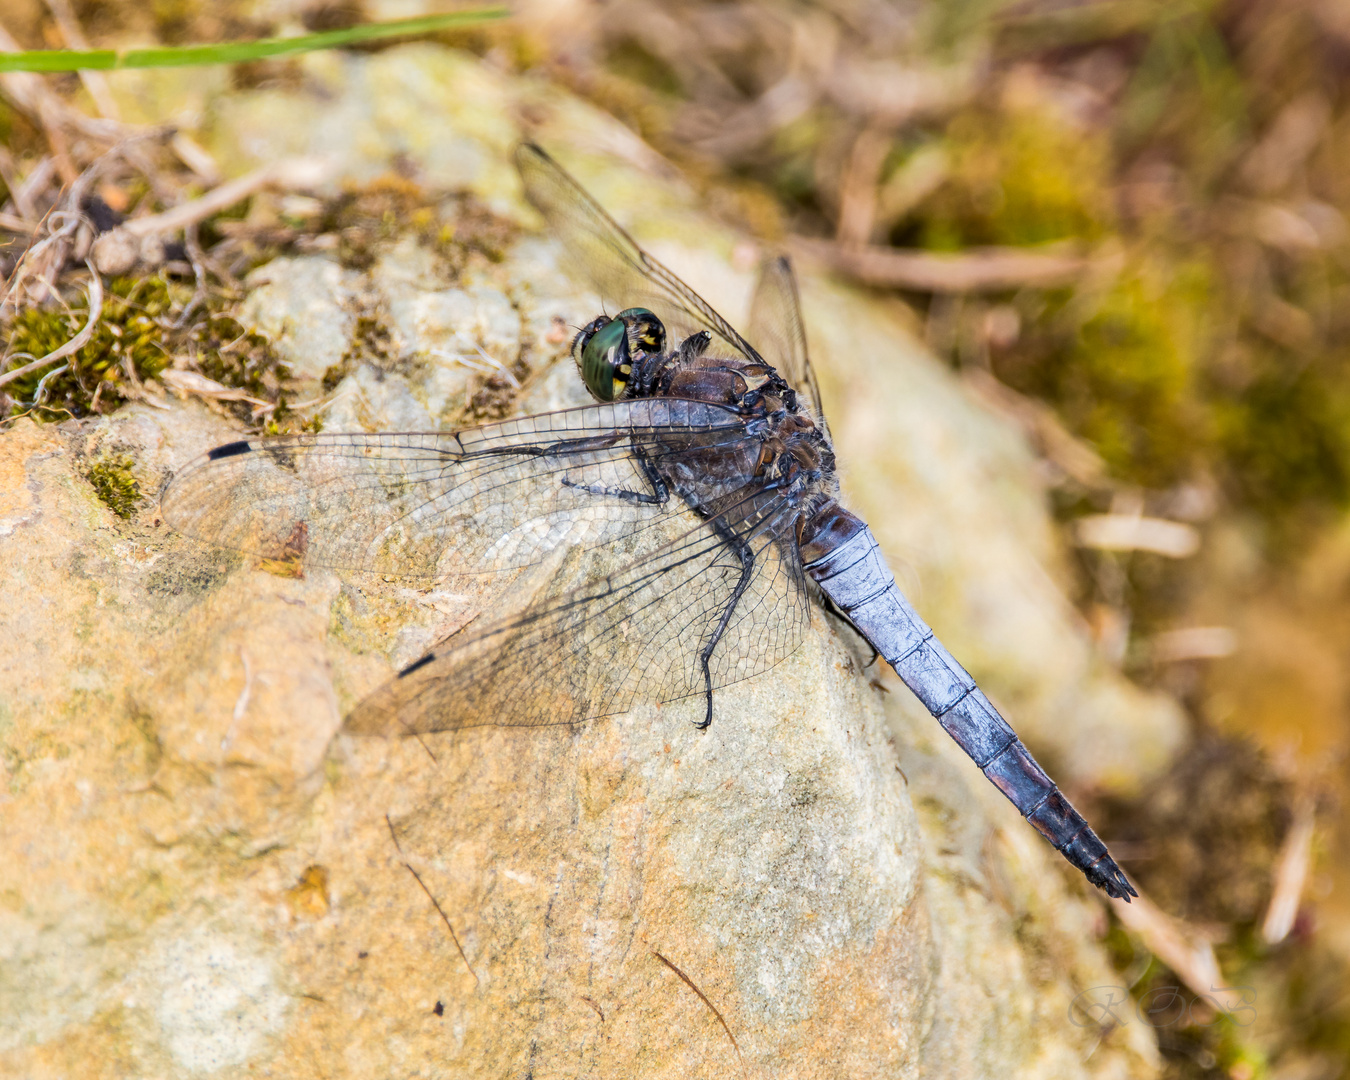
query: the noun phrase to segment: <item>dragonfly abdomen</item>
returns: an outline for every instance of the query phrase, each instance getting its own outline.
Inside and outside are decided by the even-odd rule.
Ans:
[[[890,663],[902,680],[991,781],[1052,844],[1093,883],[1115,898],[1136,895],[1103,843],[1040,766],[972,678],[939,641],[901,593],[868,526],[837,504],[831,504],[803,529],[802,550],[805,570],[872,646]]]

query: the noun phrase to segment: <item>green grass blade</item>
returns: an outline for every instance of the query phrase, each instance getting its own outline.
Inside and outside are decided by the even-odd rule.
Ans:
[[[0,53],[0,72],[55,72],[210,65],[244,62],[309,51],[334,48],[386,38],[427,34],[447,29],[471,26],[507,17],[510,13],[507,7],[490,7],[417,18],[365,24],[349,28],[294,37],[204,45],[121,50],[41,50]]]

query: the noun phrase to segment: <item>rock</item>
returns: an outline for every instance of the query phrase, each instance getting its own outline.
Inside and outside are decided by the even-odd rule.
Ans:
[[[163,263],[166,257],[166,249],[163,239],[154,233],[141,235],[128,228],[118,227],[101,234],[92,241],[91,253],[95,264],[100,273],[107,276],[116,276],[125,274],[138,265],[156,267]]]
[[[296,376],[318,380],[341,361],[347,349],[356,320],[356,275],[321,255],[277,259],[249,275],[249,294],[240,311],[240,321],[273,340],[282,358]]]
[[[125,274],[140,260],[141,240],[125,229],[115,228],[98,236],[93,242],[92,255],[94,262],[100,273],[111,276]]]
[[[1142,1024],[1102,1032],[1075,1025],[1068,1010],[1076,992],[1116,981],[1099,945],[1102,907],[904,692],[878,693],[853,643],[818,610],[803,648],[770,673],[719,692],[712,728],[696,730],[697,703],[651,706],[574,729],[487,729],[394,742],[336,734],[344,712],[486,602],[483,592],[311,570],[302,577],[200,546],[157,523],[155,495],[165,478],[207,447],[239,436],[205,404],[178,403],[55,428],[19,421],[0,432],[0,853],[0,1071],[17,1075],[324,1076],[1150,1076],[1158,1055]],[[845,290],[808,281],[808,314],[850,494],[894,553],[909,556],[916,603],[1013,710],[1033,746],[1057,750],[1077,778],[1136,783],[1175,734],[1170,708],[1099,669],[1052,580],[1059,567],[1029,454],[1013,432],[978,409],[885,311]],[[697,246],[657,234],[669,258],[690,252],[690,280],[735,319],[748,282],[727,268],[733,239],[710,225],[623,128],[553,88],[511,80],[466,55],[414,45],[373,54],[306,58],[306,90],[239,93],[209,109],[222,162],[304,151],[338,161],[350,180],[379,175],[396,153],[430,183],[464,185],[503,214],[528,222],[505,156],[527,111],[617,211],[698,237]],[[596,310],[561,274],[556,247],[525,235],[490,273],[447,281],[404,242],[359,273],[314,256],[260,269],[244,310],[306,379],[350,358],[329,429],[453,423],[488,374],[439,362],[434,350],[528,364],[522,387],[491,403],[530,412],[585,400],[552,316],[577,324]],[[108,457],[128,458],[142,498],[130,521],[101,504],[86,475]],[[391,355],[352,349],[361,319],[383,321]],[[1065,724],[1080,720],[1118,759],[1102,764]]]

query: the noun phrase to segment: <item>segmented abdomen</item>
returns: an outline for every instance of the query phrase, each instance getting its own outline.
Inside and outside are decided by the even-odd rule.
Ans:
[[[867,525],[835,506],[829,528],[843,539],[804,568],[829,598],[893,668],[951,736],[1032,825],[1093,883],[1115,898],[1137,895],[1090,826],[1058,789],[962,666],[954,659],[901,593]]]

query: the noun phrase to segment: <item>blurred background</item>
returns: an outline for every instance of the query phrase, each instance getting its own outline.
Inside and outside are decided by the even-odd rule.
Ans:
[[[1200,1014],[1157,1031],[1169,1076],[1325,1080],[1350,1074],[1350,834],[1346,824],[1350,675],[1350,5],[1341,0],[949,0],[709,0],[525,0],[509,21],[437,36],[504,69],[545,74],[615,115],[677,165],[720,217],[905,307],[916,333],[987,405],[1020,423],[1041,457],[1047,491],[1074,562],[1077,606],[1103,658],[1141,684],[1172,692],[1188,711],[1192,740],[1166,776],[1131,801],[1099,800],[1089,815],[1146,894],[1216,952],[1228,981],[1255,989],[1255,1023]],[[8,0],[0,17],[4,49],[222,42],[341,27],[445,9],[413,2],[307,3],[273,0]],[[75,107],[96,123],[117,118],[98,77],[44,76],[45,98],[10,81],[0,91],[0,270],[11,275],[37,221],[86,163],[52,110]],[[1137,996],[1178,978],[1115,923],[1106,938]],[[11,347],[39,356],[69,335],[12,310],[4,315]],[[166,201],[178,178],[97,193],[100,207],[126,213],[141,199]],[[230,78],[249,88],[295,78],[291,60],[236,64]],[[112,287],[111,309],[154,314],[157,299]],[[12,381],[0,411],[19,416],[36,391]],[[221,257],[231,231],[220,225],[192,238]]]

